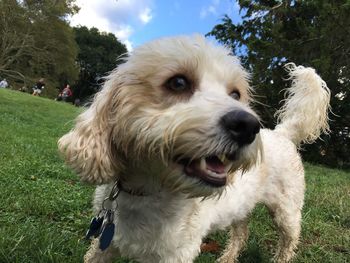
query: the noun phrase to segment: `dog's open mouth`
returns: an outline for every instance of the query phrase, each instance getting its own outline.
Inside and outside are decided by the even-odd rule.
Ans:
[[[225,185],[227,181],[227,176],[230,169],[232,165],[232,161],[234,158],[234,156],[230,156],[228,159],[226,155],[219,156],[215,155],[210,155],[212,156],[203,157],[199,159],[190,160],[189,158],[185,158],[178,161],[176,161],[184,167],[184,171],[187,176],[194,177],[198,178],[208,184],[214,187],[221,187]]]

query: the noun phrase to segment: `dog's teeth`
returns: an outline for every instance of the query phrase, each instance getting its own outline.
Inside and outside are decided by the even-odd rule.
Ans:
[[[222,178],[226,177],[226,173],[219,174],[209,170],[205,171],[210,175],[214,177]]]
[[[204,157],[200,159],[200,168],[203,170],[207,169],[206,168],[206,161]]]
[[[230,162],[225,165],[225,169],[224,169],[227,174],[231,168],[232,168],[233,164],[234,163]]]
[[[221,154],[223,155],[219,155],[218,157],[222,163],[225,163],[226,159],[226,158],[225,154]]]

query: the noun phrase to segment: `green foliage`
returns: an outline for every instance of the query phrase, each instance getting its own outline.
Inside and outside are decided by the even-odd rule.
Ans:
[[[10,80],[10,84],[16,89],[26,85],[30,92],[32,87],[39,78],[45,78],[44,96],[55,98],[58,92],[57,88],[62,88],[65,83],[75,84],[74,94],[75,98],[85,99],[97,91],[103,77],[116,67],[118,57],[127,52],[126,48],[113,34],[100,32],[95,28],[89,29],[85,27],[71,28],[66,17],[79,11],[74,0],[66,0],[58,1],[46,0],[42,1],[30,0],[17,1],[13,0],[1,0],[0,5],[0,78],[6,77]]]
[[[83,100],[93,94],[98,90],[103,78],[118,65],[118,58],[127,52],[125,45],[120,42],[112,33],[99,32],[97,28],[88,29],[87,27],[76,27],[74,29],[76,41],[79,47],[79,51],[77,61],[80,67],[80,71],[79,80],[75,88],[74,92],[76,96]]]
[[[69,263],[81,262],[89,244],[82,239],[92,216],[91,205],[92,187],[80,183],[77,177],[64,164],[57,151],[57,140],[72,127],[74,118],[80,113],[80,109],[67,104],[8,90],[0,89],[0,124],[0,132],[1,136],[0,145],[0,263],[22,262],[31,263],[64,262]],[[295,262],[306,263],[316,262],[335,263],[348,262],[349,257],[350,229],[350,173],[320,166],[306,165],[307,190],[303,215],[302,236]],[[271,220],[265,208],[260,206],[255,209],[249,226],[251,234],[246,249],[240,257],[240,263],[269,262],[277,243],[277,237]],[[203,253],[196,259],[196,263],[214,262],[219,254]],[[209,236],[220,244],[221,248],[226,244],[227,233],[222,231]],[[125,260],[116,260],[120,263],[133,262]]]
[[[35,42],[30,30],[27,28],[28,22],[25,10],[14,0],[5,0],[0,2],[0,70],[0,74],[3,75],[14,78],[23,79],[25,78],[23,74],[15,69],[12,69],[13,65],[17,64],[17,60],[25,56],[29,56],[34,50]]]
[[[8,0],[2,0],[0,3],[0,17],[1,21],[0,28],[1,32],[0,41],[0,45],[2,48],[0,52],[0,74],[9,78],[13,84],[18,83],[19,87],[25,85],[29,88],[40,78],[44,77],[46,81],[45,95],[53,98],[57,92],[56,87],[62,85],[64,82],[77,80],[78,74],[78,68],[75,63],[77,52],[77,46],[74,39],[73,31],[70,27],[66,19],[67,15],[75,13],[77,10],[73,0],[55,1],[42,1],[26,0],[22,1]]]
[[[216,25],[209,34],[216,37],[219,41],[231,47],[235,54],[239,55],[246,67],[252,71],[252,82],[256,91],[256,99],[263,104],[255,105],[262,118],[266,127],[273,127],[276,122],[274,115],[275,111],[280,107],[280,102],[283,98],[282,90],[290,84],[282,79],[287,77],[283,69],[283,65],[288,62],[314,67],[327,83],[332,93],[331,105],[333,113],[330,124],[332,132],[331,136],[323,136],[323,140],[311,145],[305,146],[304,157],[310,161],[320,162],[335,166],[350,167],[350,158],[349,154],[350,142],[349,124],[350,120],[350,37],[350,4],[349,0],[333,1],[314,0],[310,1],[285,1],[263,0],[247,1],[239,0],[242,21],[236,25],[228,15],[224,17],[221,24]]]

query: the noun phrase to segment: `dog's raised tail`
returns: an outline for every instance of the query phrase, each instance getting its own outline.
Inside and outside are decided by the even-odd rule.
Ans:
[[[313,68],[308,68],[301,66],[297,66],[293,63],[289,63],[285,66],[289,74],[290,78],[292,81],[292,85],[287,91],[287,97],[284,104],[281,109],[277,111],[278,121],[275,131],[281,133],[292,141],[297,145],[301,143],[311,143],[317,139],[321,133],[329,133],[328,117],[328,113],[330,105],[330,91],[325,83]]]

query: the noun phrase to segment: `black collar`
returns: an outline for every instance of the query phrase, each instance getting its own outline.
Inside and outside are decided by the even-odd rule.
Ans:
[[[126,193],[130,195],[138,196],[142,197],[147,196],[147,194],[139,190],[129,189],[131,188],[125,188],[122,184],[120,180],[117,182],[117,186],[119,190]]]

